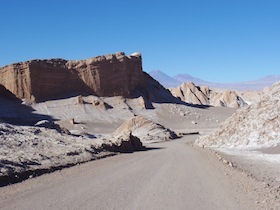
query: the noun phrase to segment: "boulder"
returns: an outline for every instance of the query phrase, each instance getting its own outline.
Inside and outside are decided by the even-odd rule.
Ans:
[[[144,148],[139,138],[135,136],[133,136],[131,132],[122,133],[122,134],[118,136],[111,136],[108,141],[107,139],[103,145],[103,148],[106,150],[114,152],[132,152],[140,150],[143,150]]]
[[[114,108],[107,103],[100,99],[95,99],[92,101],[92,105],[95,107],[106,110],[109,109]]]
[[[166,141],[172,139],[178,138],[176,134],[172,131],[159,124],[152,121],[142,116],[137,116],[125,122],[118,128],[116,130],[111,136],[115,138],[118,138],[122,136],[126,133],[130,133],[130,132],[141,140],[141,142],[146,143],[157,142]]]

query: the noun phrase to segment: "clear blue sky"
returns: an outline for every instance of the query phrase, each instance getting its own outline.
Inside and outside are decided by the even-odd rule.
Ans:
[[[128,54],[138,51],[142,53],[144,70],[148,72],[158,69],[172,76],[179,73],[187,73],[203,79],[215,82],[229,82],[250,80],[259,78],[265,75],[280,74],[280,0],[174,0],[170,1],[160,0],[119,1],[113,0],[14,0],[3,0],[0,4],[0,66],[16,62],[39,58],[50,58],[83,59],[99,55],[123,51]]]

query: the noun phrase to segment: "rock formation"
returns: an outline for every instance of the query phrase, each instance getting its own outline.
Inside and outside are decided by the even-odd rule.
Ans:
[[[3,176],[10,176],[24,172],[42,169],[50,169],[54,167],[66,165],[70,163],[74,163],[86,161],[93,159],[95,159],[93,154],[97,154],[104,142],[103,140],[95,139],[77,138],[70,135],[60,133],[53,129],[48,129],[39,127],[23,126],[16,126],[5,123],[0,123],[0,136],[1,134],[0,143],[1,144],[0,151],[0,181]],[[76,157],[80,154],[79,158]]]
[[[191,82],[187,83],[182,83],[182,85],[176,88],[170,88],[171,93],[176,97],[180,98],[181,100],[186,102],[189,103],[203,105],[209,105],[210,102],[209,101],[208,97],[209,93],[209,89],[202,87],[201,89],[199,86],[195,86],[195,84]]]
[[[106,150],[114,152],[132,152],[142,150],[144,149],[144,145],[143,147],[142,143],[138,137],[134,136],[133,136],[131,132],[126,132],[128,133],[122,133],[121,135],[115,136],[112,135],[110,139],[104,143],[103,148]]]
[[[209,98],[210,98],[210,104],[214,106],[230,107],[235,108],[243,107],[243,106],[247,105],[247,104],[240,95],[238,95],[235,91],[227,90],[223,90],[219,91],[211,91]]]
[[[114,154],[114,152],[132,152],[136,150],[142,150],[143,148],[142,144],[138,138],[128,133],[122,135],[117,138],[104,139],[92,138],[85,136],[87,135],[79,136],[78,138],[73,135],[69,135],[65,132],[61,133],[54,129],[50,129],[44,128],[52,123],[45,121],[46,122],[41,121],[35,126],[17,126],[0,122],[0,177],[0,186],[26,179],[38,174],[40,174],[77,164]]]
[[[208,86],[196,86],[194,83],[190,82],[188,83],[182,83],[182,85],[176,88],[171,88],[169,89],[172,94],[176,97],[180,98],[183,101],[191,104],[204,105],[208,105],[219,106],[237,108],[244,106],[246,103],[235,91],[223,90],[210,90]]]
[[[146,143],[151,142],[155,142],[166,141],[172,139],[178,138],[176,134],[172,131],[159,124],[156,123],[148,119],[141,116],[137,116],[137,117],[131,119],[123,123],[111,136],[117,138],[124,135],[124,133],[131,133],[135,136],[139,138],[141,141]]]
[[[138,87],[145,87],[145,81],[142,69],[142,61],[140,53],[135,53],[128,56],[121,52],[79,61],[69,61],[61,59],[39,60],[33,60],[10,65],[0,68],[0,84],[2,85],[20,99],[24,98],[31,101],[42,101],[59,97],[65,97],[65,95],[74,93],[83,94],[93,94],[99,96],[113,96],[118,95],[126,97],[129,97],[134,90]]]
[[[200,146],[208,146],[231,147],[242,147],[269,146],[280,143],[280,134],[279,130],[280,126],[280,81],[268,90],[270,91],[265,91],[262,96],[260,102],[252,104],[250,106],[239,109],[237,112],[224,123],[215,131],[210,135],[199,138],[195,143]]]

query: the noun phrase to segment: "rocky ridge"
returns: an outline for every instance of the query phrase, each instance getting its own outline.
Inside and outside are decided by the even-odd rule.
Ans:
[[[279,115],[280,111],[280,81],[268,90],[264,91],[260,101],[249,106],[240,109],[231,117],[225,122],[216,130],[212,133],[210,135],[201,137],[196,140],[195,144],[199,146],[214,147],[256,147],[271,146],[276,145],[280,143],[280,134],[279,130],[280,126],[280,119]]]
[[[256,80],[240,82],[226,83],[217,83],[208,81],[198,78],[192,76],[188,74],[179,74],[172,77],[159,70],[154,70],[148,73],[155,79],[161,83],[164,87],[169,88],[173,87],[174,88],[178,86],[184,82],[186,83],[190,82],[194,82],[196,85],[203,86],[207,86],[211,88],[212,89],[225,89],[244,92],[261,91],[266,87],[270,87],[271,86],[276,82],[280,80],[280,75],[269,75],[262,78]]]
[[[193,82],[190,82],[186,83],[182,83],[182,85],[176,88],[169,88],[170,92],[176,97],[180,98],[183,101],[191,104],[204,105],[209,105],[226,107],[237,108],[244,106],[248,104],[234,91],[226,90],[212,90],[207,86],[196,86]]]

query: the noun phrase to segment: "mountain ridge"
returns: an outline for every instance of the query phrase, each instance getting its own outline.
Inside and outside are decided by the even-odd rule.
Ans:
[[[174,87],[180,86],[182,82],[193,82],[198,85],[207,86],[213,88],[228,89],[240,91],[260,91],[266,87],[273,85],[276,82],[280,80],[280,75],[268,75],[261,78],[255,80],[239,82],[225,83],[219,83],[207,81],[199,78],[193,77],[192,75],[188,74],[178,74],[173,77],[170,76],[159,70],[155,70],[148,73],[152,76],[152,77],[160,82],[165,88]],[[164,79],[162,79],[163,77],[164,74]]]

